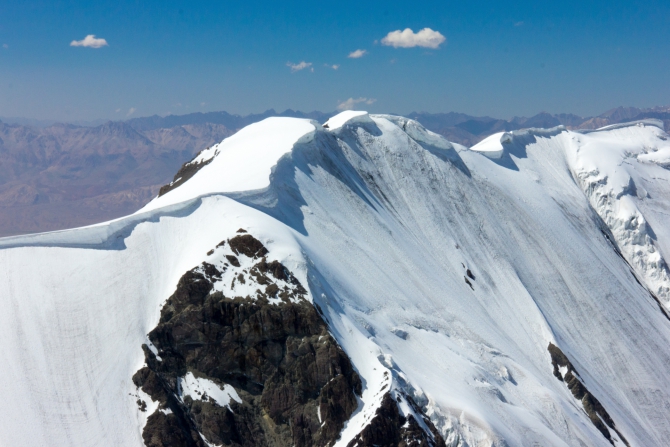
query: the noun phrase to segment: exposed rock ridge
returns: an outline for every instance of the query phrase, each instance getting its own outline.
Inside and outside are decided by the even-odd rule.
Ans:
[[[286,267],[277,261],[267,262],[268,251],[261,242],[249,234],[241,234],[221,243],[208,254],[208,261],[185,273],[180,280],[176,290],[163,307],[159,324],[148,336],[153,346],[144,345],[146,365],[133,376],[134,383],[160,405],[149,417],[142,434],[146,446],[204,446],[211,445],[248,446],[330,446],[336,441],[344,425],[358,405],[357,397],[361,392],[361,382],[348,357],[329,333],[326,325],[311,302],[305,299],[306,291]],[[229,399],[209,396],[204,392],[187,393],[185,378],[188,374],[191,379],[211,386],[210,390],[228,390],[235,396]],[[254,296],[231,296],[234,289],[216,290],[218,284],[231,277],[243,279],[245,291],[257,286]],[[236,267],[228,257],[238,262]]]
[[[580,400],[585,411],[591,421],[596,427],[611,444],[615,446],[615,443],[609,429],[613,430],[627,447],[629,444],[625,437],[618,431],[613,420],[602,405],[588,390],[578,377],[579,375],[561,349],[552,343],[549,343],[548,350],[551,356],[554,376],[560,381],[564,381],[572,393],[574,397]],[[560,371],[563,368],[565,372]]]
[[[370,423],[353,439],[349,443],[346,447],[415,447],[419,446],[438,447],[446,447],[445,442],[434,425],[409,395],[395,391],[385,393],[381,403]],[[404,402],[408,414],[403,414],[400,408]]]
[[[184,163],[174,177],[172,182],[161,187],[158,195],[159,197],[180,186],[195,175],[198,171],[210,163],[215,158],[213,157],[203,161],[198,161],[197,159],[200,155],[202,151],[199,151],[191,161]]]

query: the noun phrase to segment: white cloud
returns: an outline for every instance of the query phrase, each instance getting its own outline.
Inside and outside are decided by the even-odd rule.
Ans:
[[[97,38],[92,34],[86,36],[83,40],[78,41],[74,40],[70,43],[70,46],[78,47],[99,48],[105,46],[109,46],[106,40],[102,38]]]
[[[516,22],[514,25],[515,27],[519,27],[524,25],[524,22],[522,21],[518,21],[520,22]]]
[[[357,49],[349,54],[348,57],[349,58],[360,58],[367,54],[367,50],[361,49]]]
[[[300,63],[296,64],[290,63],[292,62],[287,62],[286,66],[290,67],[291,71],[292,72],[296,72],[305,69],[309,68],[312,72],[314,71],[312,65],[312,63],[310,62],[301,61]]]
[[[202,107],[204,107],[206,104],[206,102],[201,102],[200,105]]]
[[[338,64],[328,65],[330,64],[324,64],[325,67],[330,68],[334,70],[338,70],[340,67],[340,65]]]
[[[436,49],[447,40],[440,32],[427,28],[425,28],[415,33],[409,28],[407,28],[403,31],[397,30],[388,33],[381,41],[382,45],[391,46],[395,48],[405,48],[420,47]]]
[[[5,49],[8,49],[9,47],[9,45],[5,43],[6,44],[4,44],[1,46]]]
[[[136,109],[137,108],[131,107],[128,111],[126,115],[126,116],[130,116],[135,113]]]
[[[350,98],[338,104],[337,109],[341,111],[354,109],[357,104],[363,103],[369,105],[373,104],[377,99],[360,97],[355,99],[354,98]]]
[[[114,111],[117,113],[118,113],[122,110],[119,108],[118,108]]]

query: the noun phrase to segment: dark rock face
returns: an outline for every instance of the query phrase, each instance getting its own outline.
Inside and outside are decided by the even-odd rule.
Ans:
[[[262,244],[262,243],[249,234],[242,234],[244,235],[236,236],[229,241],[229,245],[236,255],[243,254],[251,258],[260,258],[268,254],[267,249]]]
[[[349,359],[329,333],[326,325],[312,304],[304,299],[305,290],[291,273],[278,261],[268,262],[264,256],[268,253],[262,243],[249,234],[241,234],[228,241],[229,246],[237,255],[250,257],[257,263],[246,272],[258,285],[257,298],[224,296],[222,292],[213,292],[214,284],[222,277],[221,267],[206,263],[184,274],[175,291],[163,307],[159,324],[148,336],[158,352],[156,356],[148,346],[144,346],[146,365],[133,376],[134,383],[161,405],[150,417],[143,433],[146,446],[205,446],[202,437],[212,444],[236,446],[288,446],[307,447],[333,445],[345,422],[358,406],[356,395],[361,393],[361,382]],[[233,400],[225,407],[204,394],[198,398],[183,394],[182,378],[188,373],[221,386],[227,384],[234,387],[242,403]]]
[[[162,447],[167,446],[184,447],[196,445],[203,445],[198,436],[197,432],[184,426],[183,422],[174,414],[165,414],[158,410],[149,417],[143,433],[143,438],[144,442],[147,447]],[[167,444],[165,440],[169,440]]]
[[[579,379],[579,375],[561,349],[552,343],[549,343],[548,350],[551,356],[553,368],[553,373],[559,381],[564,381],[572,393],[574,397],[580,400],[585,411],[591,421],[607,440],[608,439],[614,446],[614,442],[610,433],[608,427],[616,432],[620,439],[628,446],[628,442],[616,428],[614,422],[608,413],[602,405],[587,389]],[[561,374],[560,367],[566,367],[567,371],[564,376]]]
[[[159,197],[180,186],[195,175],[202,168],[210,163],[213,159],[213,157],[208,160],[199,163],[192,160],[183,164],[179,170],[175,175],[173,181],[169,184],[162,186],[159,191]],[[199,152],[196,157],[201,153]]]
[[[416,447],[420,446],[439,447],[445,447],[445,442],[432,423],[421,411],[414,401],[405,394],[404,398],[407,403],[422,420],[423,424],[428,428],[429,433],[421,427],[414,415],[403,416],[398,409],[398,404],[388,391],[384,396],[381,404],[372,420],[348,445],[348,447]],[[402,396],[398,395],[396,399],[401,400]]]

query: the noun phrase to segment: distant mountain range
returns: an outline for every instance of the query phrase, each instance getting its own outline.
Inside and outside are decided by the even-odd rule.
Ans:
[[[179,167],[201,150],[231,135],[243,127],[271,116],[282,116],[308,118],[324,122],[336,113],[288,111],[278,113],[271,109],[262,113],[243,116],[217,112],[135,118],[126,121],[90,122],[66,124],[16,118],[2,119],[0,125],[0,236],[48,231],[90,224],[132,213],[154,197],[162,185],[169,183]],[[670,129],[670,107],[649,108],[619,107],[595,117],[581,117],[576,115],[541,113],[532,117],[516,117],[510,120],[472,116],[460,113],[433,113],[417,112],[407,115],[453,142],[471,146],[492,133],[532,127],[548,128],[563,125],[571,129],[591,129],[621,122],[649,118],[661,119]]]
[[[185,125],[139,132],[126,122],[109,122],[96,127],[84,127],[66,124],[56,124],[46,128],[38,128],[0,123],[0,236],[45,231],[95,223],[135,211],[154,196],[160,186],[170,179],[179,167],[201,149],[231,135],[235,131],[218,124]]]
[[[509,120],[498,119],[490,117],[476,117],[454,112],[441,114],[419,113],[413,112],[407,116],[415,119],[431,130],[445,136],[448,140],[469,146],[477,143],[487,136],[497,132],[516,130],[524,128],[550,128],[563,125],[572,130],[587,129],[594,129],[613,124],[650,118],[655,118],[664,121],[666,128],[670,128],[670,106],[644,109],[632,107],[618,107],[595,117],[582,117],[572,114],[551,114],[543,112],[531,117],[515,117]]]

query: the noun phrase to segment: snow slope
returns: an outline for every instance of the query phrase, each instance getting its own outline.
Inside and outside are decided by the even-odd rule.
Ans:
[[[650,292],[667,307],[667,270],[670,194],[667,135],[651,122],[580,134],[559,129],[512,132],[496,151],[452,145],[409,119],[353,113],[333,118],[328,129],[306,120],[275,118],[250,126],[199,156],[213,159],[185,184],[154,200],[134,216],[92,227],[0,241],[0,303],[0,340],[5,377],[0,387],[0,445],[105,446],[142,446],[141,429],[147,418],[136,406],[138,392],[130,378],[143,362],[142,344],[158,320],[161,303],[172,293],[181,274],[208,259],[207,251],[242,227],[269,247],[269,258],[281,261],[309,288],[311,299],[322,308],[330,330],[355,365],[365,384],[359,407],[344,428],[338,445],[347,445],[373,417],[385,390],[412,396],[450,445],[472,446],[509,445],[611,445],[595,427],[565,384],[554,377],[547,345],[554,342],[568,356],[588,390],[601,402],[630,446],[664,445],[669,436],[670,322]],[[613,444],[625,445],[613,431]],[[188,390],[209,386],[189,383]],[[404,414],[415,410],[401,405]]]
[[[210,164],[204,166],[196,176],[169,194],[157,198],[137,212],[139,213],[150,211],[207,194],[260,189],[268,186],[270,171],[280,157],[290,151],[294,143],[302,138],[307,142],[319,124],[311,120],[279,117],[272,117],[248,126],[222,142],[202,151],[191,163],[200,163],[212,160]]]
[[[651,120],[627,126],[611,126],[601,131],[591,132],[585,135],[574,135],[568,149],[567,157],[574,175],[586,193],[592,205],[611,230],[622,253],[638,274],[662,303],[666,310],[670,310],[670,277],[666,260],[670,254],[670,208],[667,203],[670,192],[668,169],[668,156],[670,148],[662,123]]]
[[[511,135],[506,132],[500,132],[489,136],[477,144],[470,148],[470,150],[481,153],[492,159],[499,159],[504,153],[504,144],[509,144],[511,141]]]

